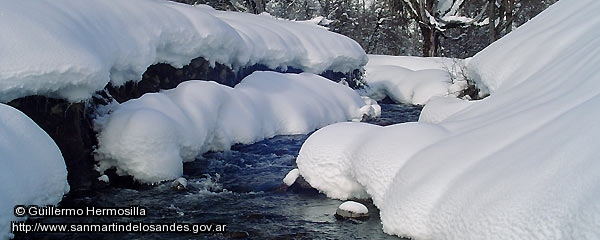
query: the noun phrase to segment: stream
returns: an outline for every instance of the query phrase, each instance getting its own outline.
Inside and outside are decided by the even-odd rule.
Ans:
[[[15,239],[206,239],[400,239],[383,233],[378,210],[371,202],[362,202],[369,208],[370,217],[367,221],[349,220],[337,220],[333,215],[342,201],[330,199],[314,190],[293,188],[288,190],[278,190],[285,175],[295,167],[295,159],[303,143],[310,134],[304,135],[279,136],[249,145],[235,145],[230,151],[206,153],[194,162],[184,164],[184,176],[188,182],[188,187],[184,190],[173,190],[170,182],[134,189],[114,187],[109,187],[80,194],[70,194],[61,202],[60,207],[71,208],[91,206],[98,207],[126,207],[136,205],[146,208],[146,217],[51,217],[29,220],[33,222],[52,223],[109,223],[113,222],[178,223],[224,225],[225,231],[218,233],[116,233],[99,234],[95,233],[41,233],[19,234]],[[408,105],[382,104],[382,117],[370,123],[381,125],[385,125],[418,120],[421,108]]]

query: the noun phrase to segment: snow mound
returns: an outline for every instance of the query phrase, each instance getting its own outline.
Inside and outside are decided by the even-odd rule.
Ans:
[[[436,124],[441,122],[456,113],[461,111],[474,103],[473,101],[466,101],[450,96],[444,97],[432,97],[426,106],[424,106],[419,117],[419,122],[428,123],[432,123]]]
[[[367,66],[383,66],[385,65],[398,66],[415,71],[430,69],[447,70],[452,63],[451,59],[440,57],[423,57],[401,56],[374,55],[368,55],[369,62],[368,62]]]
[[[457,96],[458,92],[466,86],[465,81],[456,81],[454,84],[452,80],[461,75],[458,74],[457,62],[451,59],[440,58],[405,57],[393,56],[369,55],[369,62],[365,68],[366,72],[365,79],[369,87],[364,94],[378,101],[388,96],[395,102],[400,103],[423,105],[427,104],[430,98],[437,96],[446,96],[450,95]]]
[[[363,142],[356,139],[366,140],[364,136],[369,132],[380,128],[379,126],[362,123],[339,123],[325,127],[314,133],[305,141],[300,151],[296,162],[301,175],[313,187],[324,193],[329,197],[343,200],[350,199],[359,199],[368,198],[368,195],[363,186],[356,181],[352,173],[352,165],[351,161],[355,149]]]
[[[319,141],[328,137],[309,138],[302,148],[297,161],[301,175],[311,175],[317,172],[329,171],[333,174],[328,181],[306,178],[309,183],[325,193],[334,185],[345,181],[356,183],[355,189],[365,189],[381,212],[381,219],[386,233],[417,239],[600,239],[600,207],[600,151],[595,142],[600,136],[599,118],[600,92],[599,52],[600,2],[593,0],[562,0],[553,5],[537,17],[476,55],[469,64],[470,75],[479,83],[487,86],[491,94],[488,98],[466,104],[439,98],[419,123],[401,124],[403,129],[386,132],[385,136],[372,135],[382,131],[375,127],[365,131],[366,126],[350,124],[325,128],[316,132],[317,136],[331,136],[345,132],[350,140],[338,144]],[[325,160],[317,154],[326,150],[320,145],[336,149],[351,148],[352,154],[340,154],[337,150]],[[400,152],[398,142],[407,141],[407,156],[396,157]],[[353,192],[340,188],[335,196],[341,198]],[[436,116],[436,112],[446,106],[451,109]],[[316,165],[336,168],[328,171]],[[374,140],[386,137],[379,144]],[[421,137],[437,134],[427,139]],[[417,141],[419,146],[409,146]]]
[[[201,56],[212,63],[217,62],[237,68],[261,63],[274,69],[290,67],[317,74],[327,70],[346,72],[361,68],[367,61],[367,56],[358,44],[350,39],[317,26],[250,14],[217,11],[207,6],[193,6],[165,1],[108,1],[95,0],[87,1],[67,0],[55,2],[51,1],[34,0],[25,2],[3,2],[0,18],[0,43],[3,47],[0,62],[0,103],[30,95],[42,95],[76,101],[88,99],[95,92],[102,89],[109,83],[119,86],[130,80],[139,81],[146,68],[154,63],[168,63],[178,68]]]
[[[328,70],[340,72],[349,72],[367,64],[368,58],[361,46],[349,38],[339,34],[331,32],[322,27],[288,20],[277,19],[265,14],[258,15],[226,11],[211,11],[212,14],[235,29],[245,42],[239,44],[245,51],[236,57],[244,59],[248,56],[248,61],[243,65],[263,64],[273,69],[277,68],[294,67],[306,72],[318,74]]]
[[[413,123],[398,124],[384,127],[363,123],[339,123],[322,128],[310,136],[303,145],[297,158],[297,163],[300,173],[310,185],[330,197],[342,200],[372,198],[376,205],[383,202],[383,196],[397,172],[411,156],[432,143],[446,136],[448,132],[444,129],[436,125]],[[398,136],[405,134],[413,137],[410,138],[399,138]]]
[[[0,239],[7,239],[11,237],[10,230],[11,221],[21,221],[25,219],[15,217],[13,210],[16,205],[53,205],[58,203],[69,190],[69,186],[67,182],[67,172],[64,160],[59,149],[51,138],[29,118],[19,111],[4,104],[0,104],[0,167],[0,200]]]
[[[364,115],[373,114],[379,106],[368,99],[363,99],[354,91],[348,87],[310,73],[296,74],[282,74],[271,72],[254,72],[234,88],[207,81],[190,81],[180,84],[177,88],[159,93],[146,94],[141,97],[116,106],[110,114],[97,118],[95,126],[99,133],[98,137],[99,145],[96,158],[101,172],[115,166],[120,174],[127,174],[142,182],[153,183],[182,176],[182,162],[192,161],[199,155],[210,150],[218,151],[227,150],[235,143],[247,144],[278,135],[307,133],[332,123],[350,120],[360,120]]]

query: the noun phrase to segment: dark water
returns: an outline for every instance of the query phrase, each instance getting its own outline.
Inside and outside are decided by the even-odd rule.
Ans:
[[[86,217],[82,218],[62,217],[49,217],[33,221],[47,223],[71,223],[76,222],[101,223],[137,221],[160,223],[169,223],[226,224],[226,231],[222,233],[202,233],[198,235],[166,233],[112,233],[108,234],[86,233],[71,234],[67,233],[17,235],[18,239],[63,239],[67,238],[86,239],[283,239],[400,239],[383,233],[378,211],[370,202],[365,202],[371,213],[370,219],[363,221],[336,220],[334,213],[342,201],[329,199],[313,190],[295,190],[281,191],[277,190],[286,174],[295,167],[295,157],[308,135],[280,136],[253,144],[234,146],[231,151],[204,154],[203,158],[184,165],[184,176],[188,181],[188,189],[181,191],[172,190],[170,182],[135,190],[131,189],[111,187],[84,194],[74,194],[63,201],[62,207],[81,207],[85,206],[106,207],[124,207],[132,205],[144,206],[147,210],[147,217]],[[384,104],[382,117],[371,123],[384,125],[417,120],[421,109],[411,106]]]

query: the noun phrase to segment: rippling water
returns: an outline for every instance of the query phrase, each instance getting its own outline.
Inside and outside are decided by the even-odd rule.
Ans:
[[[295,159],[303,142],[310,134],[306,135],[280,136],[249,145],[238,145],[226,152],[207,153],[200,159],[184,165],[184,176],[188,181],[188,189],[181,191],[172,190],[171,183],[159,184],[155,186],[132,189],[111,187],[81,194],[71,194],[61,203],[62,207],[81,207],[85,206],[108,207],[139,205],[147,208],[147,216],[130,218],[110,217],[87,217],[83,218],[49,217],[35,221],[47,223],[100,222],[109,223],[115,221],[119,222],[136,221],[163,223],[215,223],[227,225],[225,233],[203,233],[198,235],[163,233],[159,234],[137,233],[123,233],[99,234],[95,233],[75,234],[62,233],[17,235],[17,239],[63,239],[67,238],[88,239],[227,239],[235,238],[244,239],[400,239],[383,233],[378,210],[369,202],[365,202],[372,216],[366,221],[335,220],[334,214],[341,201],[329,199],[315,191],[277,191],[284,176],[295,167]],[[383,113],[381,118],[371,122],[375,124],[384,125],[417,120],[421,109],[413,106],[383,104]]]

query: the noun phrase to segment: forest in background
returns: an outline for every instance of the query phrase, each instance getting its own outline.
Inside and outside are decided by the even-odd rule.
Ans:
[[[470,57],[498,39],[529,20],[558,0],[176,0],[174,1],[190,4],[206,4],[218,10],[246,12],[257,14],[266,12],[275,17],[292,20],[308,20],[317,18],[319,24],[355,40],[370,54],[417,56],[438,56],[462,58]]]

